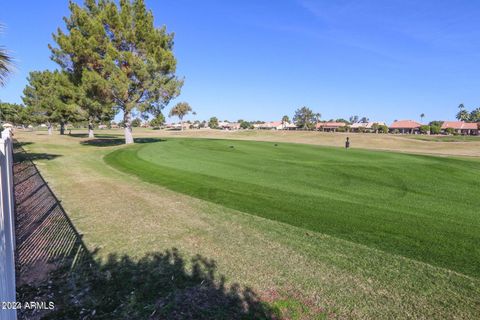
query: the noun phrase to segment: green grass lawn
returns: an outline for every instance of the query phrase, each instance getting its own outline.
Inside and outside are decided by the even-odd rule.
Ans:
[[[39,296],[39,290],[46,293],[45,299],[54,301],[59,311],[49,319],[76,319],[84,317],[77,313],[62,316],[62,311],[73,309],[96,313],[99,319],[112,307],[118,311],[102,318],[128,319],[147,318],[153,309],[161,313],[164,302],[177,301],[196,307],[187,297],[212,300],[219,304],[218,295],[205,293],[205,282],[200,278],[191,278],[194,260],[213,261],[215,287],[220,287],[224,278],[226,291],[238,283],[241,292],[250,287],[266,305],[282,310],[286,319],[324,319],[477,319],[480,312],[480,278],[436,262],[424,263],[418,253],[418,246],[414,247],[417,259],[405,258],[413,255],[389,249],[393,242],[388,236],[394,234],[399,244],[414,233],[403,230],[383,235],[388,246],[360,238],[375,229],[345,235],[332,228],[317,233],[298,226],[306,222],[286,221],[267,214],[280,212],[276,205],[264,213],[246,210],[257,200],[255,192],[266,186],[288,195],[291,190],[301,195],[293,206],[303,208],[311,206],[303,201],[315,193],[331,197],[360,202],[359,208],[374,204],[399,210],[401,206],[422,207],[416,203],[406,204],[413,190],[422,189],[418,197],[436,192],[444,185],[454,187],[446,198],[457,202],[459,193],[464,192],[465,203],[455,211],[430,209],[399,214],[401,220],[411,224],[412,212],[420,213],[418,219],[428,224],[425,233],[443,235],[448,228],[427,219],[429,215],[436,214],[448,220],[448,214],[453,216],[451,229],[455,232],[445,243],[447,251],[463,242],[472,243],[468,236],[476,226],[469,203],[474,202],[474,191],[455,190],[463,179],[469,185],[474,176],[469,173],[480,163],[479,158],[460,160],[390,153],[350,150],[281,143],[288,142],[317,144],[335,140],[331,145],[341,145],[345,136],[298,133],[257,132],[254,140],[273,141],[261,143],[242,141],[176,140],[177,133],[136,130],[137,142],[150,142],[131,146],[122,146],[121,130],[100,132],[96,139],[87,139],[85,131],[77,131],[70,135],[48,135],[44,132],[16,132],[15,136],[35,163],[70,218],[98,269],[88,266],[94,278],[68,266],[68,272],[21,291],[26,302]],[[410,152],[440,152],[453,155],[475,154],[475,142],[458,144],[400,139],[391,139],[391,135],[365,135],[354,136],[355,148],[375,146]],[[117,149],[120,153],[137,151],[144,161],[146,153],[162,162],[164,173],[154,173],[159,169],[156,165],[149,174],[159,176],[144,180],[127,169],[120,171],[105,163],[104,158]],[[212,176],[230,179],[234,176],[245,193],[245,184],[258,186],[239,204],[229,198],[215,200],[219,182],[209,183]],[[421,166],[421,176],[435,176],[426,184],[402,186],[395,197],[391,180],[402,178],[405,184],[415,180],[408,171]],[[184,265],[159,262],[151,256],[164,256],[176,248]],[[210,189],[211,194],[200,199],[199,190],[195,193],[180,185],[192,182]],[[36,232],[34,250],[56,248]],[[207,131],[205,137],[243,139],[228,132]],[[465,256],[474,265],[477,250],[473,247]],[[166,184],[169,173],[179,173],[188,172]],[[267,178],[268,172],[281,170],[278,179]],[[379,194],[373,195],[361,188],[370,185]],[[53,233],[55,239],[65,237],[65,229]],[[457,236],[460,222],[465,224],[465,234]],[[394,177],[383,177],[390,168],[395,171]],[[241,192],[234,183],[229,183],[230,191]],[[28,198],[43,202],[38,192]],[[270,193],[260,204],[278,197]],[[34,207],[49,213],[49,206],[42,205]],[[168,138],[167,142],[151,143],[160,137]],[[370,224],[380,231],[382,224],[375,221]],[[438,196],[436,207],[447,201]],[[204,174],[205,178],[191,180],[196,174]],[[78,299],[89,304],[71,304]],[[179,272],[172,282],[171,271]],[[381,218],[384,211],[373,209]],[[291,199],[278,199],[290,205]],[[416,237],[417,242],[430,240]],[[206,307],[201,300],[196,306]],[[26,271],[37,274],[36,268]],[[361,168],[355,170],[345,164]],[[213,159],[205,158],[210,152]]]
[[[308,231],[319,232],[476,277],[480,276],[480,217],[478,207],[479,176],[480,162],[460,159],[357,150],[278,143],[196,139],[170,139],[162,142],[142,144],[121,148],[105,156],[105,162],[122,171],[136,175],[144,181],[164,186],[170,189],[230,208],[300,227]]]

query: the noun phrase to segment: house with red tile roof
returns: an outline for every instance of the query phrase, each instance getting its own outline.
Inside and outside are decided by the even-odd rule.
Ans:
[[[341,127],[346,127],[346,123],[342,122],[321,122],[316,124],[316,129],[319,130],[329,132],[335,132]]]
[[[420,127],[423,125],[415,121],[409,120],[397,120],[392,123],[389,128],[391,132],[397,133],[396,132],[404,134],[416,134],[420,132]]]
[[[464,135],[478,135],[480,134],[479,125],[478,123],[470,123],[462,121],[446,121],[442,123],[441,130],[444,134],[451,130],[446,131],[450,128],[456,133]]]

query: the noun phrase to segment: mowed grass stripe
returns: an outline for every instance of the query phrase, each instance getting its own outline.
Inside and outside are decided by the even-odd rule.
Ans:
[[[480,220],[478,210],[479,171],[480,165],[478,161],[359,150],[347,150],[304,145],[222,140],[192,139],[172,139],[162,142],[121,148],[107,155],[105,161],[117,169],[139,176],[142,180],[161,185],[176,191],[242,211],[314,231],[324,233],[477,277],[480,275]]]

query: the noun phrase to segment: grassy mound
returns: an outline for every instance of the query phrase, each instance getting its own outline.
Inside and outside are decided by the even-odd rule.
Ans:
[[[477,245],[480,241],[480,218],[478,212],[478,192],[480,185],[478,174],[480,167],[479,161],[359,150],[349,150],[303,145],[259,142],[195,139],[172,139],[149,144],[140,144],[116,150],[104,158],[108,164],[122,171],[133,174],[145,181],[161,185],[173,190],[244,212],[279,221],[313,231],[327,234],[389,252],[401,255],[476,277],[480,276],[480,251]]]

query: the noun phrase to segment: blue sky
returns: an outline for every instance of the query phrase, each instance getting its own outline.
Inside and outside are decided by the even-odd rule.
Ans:
[[[426,113],[426,120],[453,119],[459,103],[464,103],[469,109],[480,105],[480,1],[425,0],[421,1],[399,0],[380,1],[368,0],[244,0],[240,1],[202,0],[147,0],[147,5],[154,13],[157,25],[166,25],[169,31],[175,32],[175,50],[178,61],[178,74],[186,78],[180,99],[190,103],[201,120],[217,115],[220,119],[277,120],[284,114],[291,116],[297,107],[305,105],[322,114],[324,119],[345,118],[355,114],[379,121],[392,121],[396,119],[419,119],[419,113]],[[50,60],[47,44],[52,42],[51,34],[63,24],[62,17],[68,14],[67,2],[62,0],[50,1],[4,1],[0,14],[0,22],[7,26],[4,34],[0,36],[0,44],[5,45],[15,57],[17,69],[5,88],[0,88],[0,101],[20,102],[28,71],[57,67]]]

